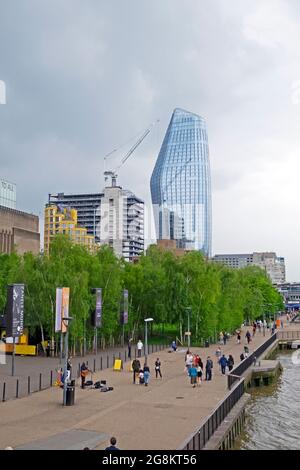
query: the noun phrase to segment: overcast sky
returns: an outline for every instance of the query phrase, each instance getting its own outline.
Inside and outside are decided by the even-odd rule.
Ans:
[[[235,252],[274,251],[286,258],[288,280],[300,280],[299,221],[300,131],[300,1],[294,0],[0,0],[0,79],[5,81],[7,89],[7,105],[0,105],[0,177],[17,183],[18,208],[41,215],[49,192],[97,192],[103,188],[103,157],[118,145],[129,143],[110,159],[112,167],[116,166],[133,142],[128,141],[158,118],[159,123],[119,172],[119,182],[150,203],[149,180],[173,109],[179,106],[207,118],[212,176],[213,204],[213,253]]]

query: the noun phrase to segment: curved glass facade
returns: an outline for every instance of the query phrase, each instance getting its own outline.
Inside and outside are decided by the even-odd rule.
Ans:
[[[206,256],[211,256],[211,240],[212,236],[211,223],[211,183],[208,140],[205,120],[200,116],[181,109],[175,109],[166,133],[151,179],[151,192],[157,239],[176,239],[178,246],[190,249],[201,250]]]

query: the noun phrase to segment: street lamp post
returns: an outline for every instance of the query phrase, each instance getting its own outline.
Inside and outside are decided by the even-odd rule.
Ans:
[[[65,334],[65,354],[64,373],[64,379],[63,398],[63,405],[66,406],[67,402],[67,377],[68,357],[68,322],[72,320],[74,318],[70,317],[65,317],[61,319],[63,320],[61,321],[67,322],[67,328]]]
[[[148,348],[148,339],[147,335],[148,335],[147,329],[147,325],[150,321],[151,322],[155,320],[152,318],[146,318],[145,320],[144,318],[145,326],[145,364],[147,365]]]
[[[186,309],[188,317],[188,350],[190,347],[190,335],[191,337],[190,328],[190,319],[191,307],[187,307]]]

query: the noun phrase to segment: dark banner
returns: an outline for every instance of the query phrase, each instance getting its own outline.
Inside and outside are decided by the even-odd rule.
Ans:
[[[100,288],[93,288],[92,291],[96,296],[96,304],[95,308],[92,312],[92,315],[91,320],[92,326],[97,327],[97,328],[102,326],[102,289]]]
[[[18,337],[23,334],[24,324],[24,284],[14,284],[8,286],[7,296],[6,313],[6,337]]]
[[[121,301],[120,321],[121,325],[124,325],[128,323],[128,290],[123,290],[123,293]]]

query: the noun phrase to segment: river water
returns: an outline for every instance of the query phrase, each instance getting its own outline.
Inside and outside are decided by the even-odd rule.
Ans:
[[[300,449],[300,364],[293,363],[291,353],[280,353],[277,357],[280,361],[283,367],[283,372],[275,383],[269,386],[256,389],[251,389],[251,399],[246,408],[246,412],[247,418],[245,426],[245,431],[238,442],[236,444],[235,448],[245,450],[296,450]]]

